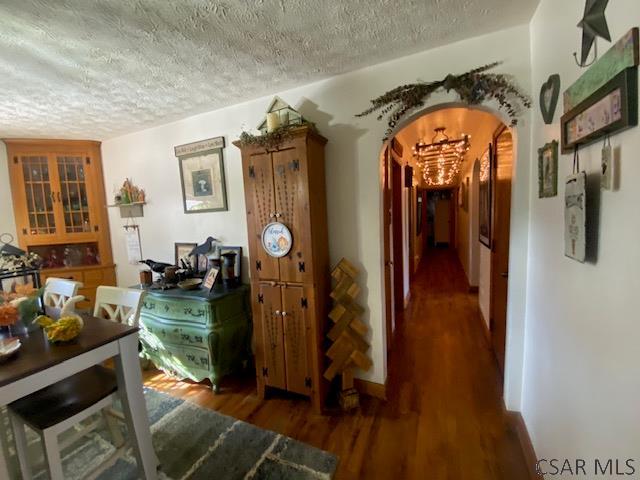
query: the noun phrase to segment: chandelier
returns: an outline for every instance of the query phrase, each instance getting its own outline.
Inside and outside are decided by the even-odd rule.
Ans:
[[[418,166],[423,170],[423,178],[428,186],[446,186],[455,184],[466,153],[470,147],[470,135],[465,134],[459,139],[452,139],[445,133],[446,127],[439,127],[434,129],[435,133],[430,144],[420,140],[413,148],[413,154]]]

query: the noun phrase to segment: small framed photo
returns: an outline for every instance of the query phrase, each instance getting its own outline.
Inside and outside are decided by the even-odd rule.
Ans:
[[[538,172],[539,194],[539,198],[557,197],[558,169],[558,141],[554,141],[546,144],[538,150]]]
[[[214,288],[216,282],[219,275],[219,268],[212,267],[206,274],[202,283],[202,288],[209,292]]]
[[[176,242],[174,245],[175,257],[175,264],[178,268],[182,268],[182,264],[181,260],[183,260],[186,265],[190,265],[195,270],[197,267],[197,255],[189,256],[191,252],[197,245],[197,243]]]
[[[195,213],[219,211],[227,211],[227,200],[224,169],[223,150],[225,146],[224,137],[214,138],[175,147],[175,154],[178,158],[182,188],[184,213]]]

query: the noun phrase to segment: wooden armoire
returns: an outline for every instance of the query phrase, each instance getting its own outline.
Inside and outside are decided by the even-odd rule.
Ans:
[[[38,253],[43,261],[41,277],[43,283],[49,276],[74,280],[84,284],[78,294],[85,295],[86,301],[78,303],[79,308],[91,310],[95,299],[96,288],[101,285],[115,285],[115,267],[112,256],[99,141],[17,139],[4,139],[7,150],[14,213],[19,246],[26,251]]]
[[[322,346],[327,315],[329,278],[324,149],[327,140],[307,126],[296,127],[288,138],[276,147],[241,146],[239,142],[233,143],[242,150],[242,158],[248,228],[255,356],[258,394],[263,399],[266,386],[310,396],[315,411],[322,411],[327,386],[322,376],[324,355]],[[289,228],[292,238],[292,248],[286,256],[278,258],[269,255],[262,246],[262,232],[267,224],[278,221]]]

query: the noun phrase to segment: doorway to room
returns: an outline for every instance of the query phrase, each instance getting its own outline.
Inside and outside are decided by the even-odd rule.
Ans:
[[[447,107],[420,116],[397,132],[383,152],[383,230],[384,242],[387,344],[389,355],[393,356],[395,335],[410,316],[416,324],[415,314],[422,315],[422,322],[434,321],[427,314],[414,310],[417,304],[424,304],[441,290],[439,286],[425,281],[440,278],[446,284],[451,278],[464,279],[461,298],[475,307],[471,311],[493,351],[499,371],[504,375],[507,311],[511,189],[514,145],[511,130],[496,116],[489,112],[461,107]],[[459,306],[448,304],[448,313],[456,312]],[[460,315],[469,315],[469,310],[459,309]]]

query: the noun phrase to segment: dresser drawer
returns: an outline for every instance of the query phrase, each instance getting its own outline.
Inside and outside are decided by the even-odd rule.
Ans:
[[[172,344],[198,347],[208,349],[208,330],[203,327],[196,327],[170,322],[165,323],[154,318],[143,312],[140,318],[141,337],[143,337],[164,343],[165,342]]]
[[[150,295],[144,297],[142,308],[142,315],[146,312],[153,316],[169,320],[190,322],[205,325],[209,323],[211,314],[209,304],[200,301],[176,300],[169,298],[165,299]]]

